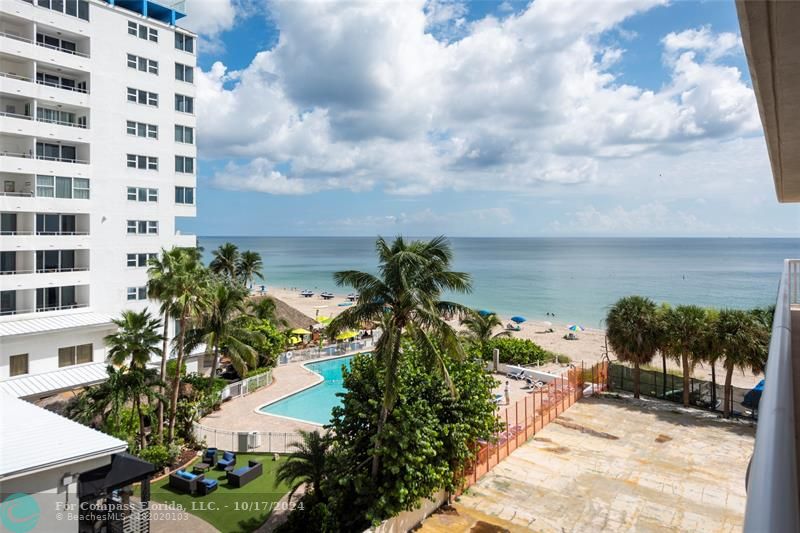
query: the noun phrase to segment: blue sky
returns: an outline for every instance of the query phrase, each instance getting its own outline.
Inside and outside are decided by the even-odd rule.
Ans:
[[[666,2],[661,0],[493,2],[424,1],[384,2],[261,2],[246,0],[188,1],[187,25],[201,34],[198,86],[198,218],[179,221],[180,229],[202,235],[305,235],[446,234],[454,236],[798,235],[800,209],[777,203],[732,1]]]

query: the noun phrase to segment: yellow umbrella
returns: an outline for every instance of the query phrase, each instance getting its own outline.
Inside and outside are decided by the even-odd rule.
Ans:
[[[355,337],[357,336],[357,332],[356,332],[352,330],[346,330],[336,336],[336,340],[343,340]]]
[[[322,324],[326,324],[329,323],[332,319],[331,317],[325,316],[319,316],[316,321]]]
[[[289,342],[292,344],[297,344],[301,342],[302,340],[301,338],[293,336],[289,338]]]
[[[311,332],[305,329],[301,328],[297,328],[290,331],[291,334],[298,335],[307,335],[311,334]]]

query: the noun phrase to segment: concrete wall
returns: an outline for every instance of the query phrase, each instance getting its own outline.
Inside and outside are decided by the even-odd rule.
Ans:
[[[435,495],[433,499],[429,499],[422,502],[422,504],[412,511],[407,511],[381,523],[378,527],[369,529],[365,533],[369,532],[374,533],[404,533],[415,527],[442,505],[446,502],[446,493],[442,491]]]
[[[502,374],[515,373],[522,371],[524,372],[525,376],[535,380],[539,380],[545,383],[549,383],[560,378],[560,376],[525,367],[500,363],[498,366],[498,372]],[[493,372],[493,365],[490,361],[486,366],[487,371]]]

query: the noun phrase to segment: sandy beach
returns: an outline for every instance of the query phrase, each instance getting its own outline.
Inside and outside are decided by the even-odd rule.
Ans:
[[[578,340],[565,340],[568,325],[552,321],[530,319],[522,324],[520,332],[512,332],[512,336],[529,339],[549,351],[568,356],[574,362],[592,364],[602,359],[606,352],[605,331],[600,329],[587,329],[577,333]],[[293,307],[313,320],[317,316],[335,317],[349,307],[346,294],[334,293],[334,298],[330,300],[323,300],[317,291],[311,298],[300,296],[301,288],[294,289],[269,287],[267,294],[280,300]],[[763,378],[763,374],[755,375],[735,371],[732,380],[734,387],[751,388]],[[694,370],[693,377],[704,380],[711,380],[711,365],[698,366]],[[724,381],[725,369],[718,364],[716,370],[717,380],[720,384]],[[676,362],[668,361],[668,369],[681,370]],[[653,359],[652,365],[660,368],[661,359]],[[615,355],[609,350],[609,359],[616,360]],[[509,317],[501,317],[505,325]],[[458,323],[454,320],[453,325],[458,328]],[[546,333],[550,327],[555,331]]]

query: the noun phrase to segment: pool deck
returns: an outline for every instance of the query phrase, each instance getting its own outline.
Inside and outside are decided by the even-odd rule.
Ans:
[[[221,410],[213,412],[199,421],[204,426],[221,430],[238,431],[252,431],[286,433],[293,433],[299,430],[312,431],[321,427],[316,425],[299,421],[257,412],[258,408],[266,404],[292,394],[320,382],[319,376],[303,367],[303,362],[297,362],[273,368],[273,382],[268,386],[246,396],[234,399],[223,403]]]

